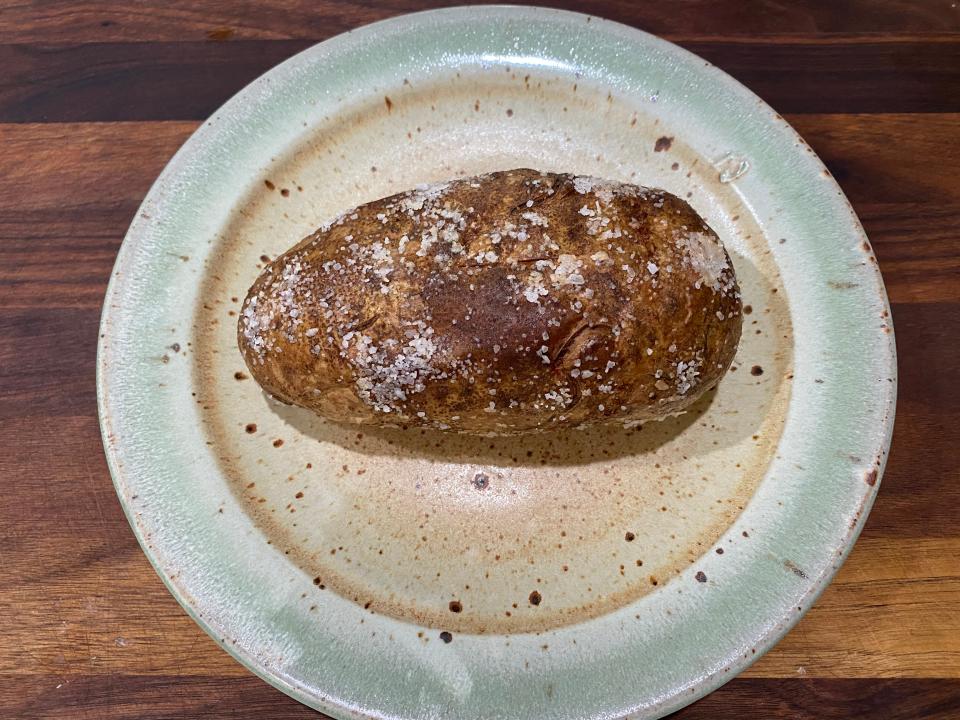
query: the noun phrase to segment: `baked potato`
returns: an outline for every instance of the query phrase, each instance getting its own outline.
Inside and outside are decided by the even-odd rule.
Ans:
[[[238,344],[251,374],[271,396],[338,422],[421,427],[490,435],[523,433],[602,422],[641,423],[681,412],[721,378],[735,355],[743,323],[740,294],[731,260],[717,236],[686,202],[664,191],[590,177],[517,169],[425,186],[362,205],[335,218],[267,265],[246,295],[238,323]]]

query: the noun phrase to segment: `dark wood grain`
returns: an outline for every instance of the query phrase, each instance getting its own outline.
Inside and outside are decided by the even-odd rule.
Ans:
[[[70,717],[77,720],[99,720],[106,715],[117,720],[167,720],[171,718],[204,718],[208,720],[231,720],[268,717],[272,720],[313,720],[318,714],[280,694],[258,679],[209,676],[126,676],[121,681],[113,675],[95,675],[60,683],[52,688],[36,684],[25,687],[19,677],[0,676],[0,697],[25,690],[25,695],[9,705],[9,716],[27,720],[54,717],[64,708],[70,709]],[[854,717],[875,720],[955,720],[960,709],[960,680],[919,680],[790,679],[786,680],[734,679],[720,691],[691,706],[669,716],[673,720],[715,720],[721,717],[789,718],[793,720],[847,720]]]
[[[99,307],[119,244],[136,210],[156,176],[197,125],[197,123],[0,125],[0,145],[3,149],[0,178],[0,307]]]
[[[55,417],[95,413],[95,395],[91,380],[95,371],[96,344],[99,321],[95,313],[86,308],[75,309],[57,308],[52,310],[36,309],[5,309],[0,318],[0,332],[5,340],[0,345],[0,383],[4,388],[0,401],[0,418]]]
[[[925,680],[919,681],[881,680],[867,681],[848,679],[809,678],[785,680],[756,680],[736,679],[729,684],[725,692],[708,696],[698,703],[670,716],[672,720],[714,720],[719,717],[746,718],[789,718],[793,720],[847,720],[851,718],[870,718],[874,720],[913,720],[917,718],[952,720],[960,711],[960,688],[956,680]]]
[[[204,119],[241,88],[274,65],[313,44],[309,40],[269,40],[60,44],[0,44],[0,122],[54,122]],[[960,39],[951,35],[923,39],[885,40],[839,38],[815,42],[752,39],[748,41],[685,40],[679,43],[733,75],[782,113],[960,112]]]
[[[252,39],[320,39],[402,13],[463,4],[460,0],[425,2],[421,0],[382,0],[358,3],[351,0],[275,0],[267,6],[256,0],[208,0],[201,4],[185,0],[148,4],[117,4],[108,0],[21,0],[7,3],[0,17],[0,43],[23,42],[46,42],[55,36],[64,42],[169,41]],[[960,30],[960,18],[950,3],[939,0],[850,0],[846,2],[783,2],[779,0],[751,0],[719,3],[712,0],[682,0],[666,3],[638,2],[634,0],[532,0],[526,4],[569,9],[618,21],[672,39],[695,37],[756,38],[770,35],[808,37],[830,34],[885,34],[894,37]]]
[[[12,0],[0,13],[0,360],[0,598],[0,718],[262,718],[269,720],[318,716],[244,670],[192,622],[165,589],[137,545],[114,494],[100,443],[93,381],[100,306],[116,251],[141,199],[170,156],[209,113],[246,82],[307,45],[364,23],[439,4],[412,0],[304,0],[112,3],[105,0]],[[549,3],[615,19],[666,36],[732,73],[784,114],[816,150],[846,191],[874,245],[892,303],[900,362],[898,415],[889,465],[871,516],[848,563],[797,627],[744,675],[675,716],[683,720],[741,718],[927,720],[960,718],[960,465],[960,181],[960,12],[947,0],[854,0],[849,3],[686,0],[673,3],[639,3],[629,0]]]

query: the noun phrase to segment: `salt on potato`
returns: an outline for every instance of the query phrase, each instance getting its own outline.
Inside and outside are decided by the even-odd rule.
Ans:
[[[483,434],[511,434],[603,422],[638,423],[680,413],[723,376],[734,356],[742,328],[741,301],[733,266],[718,237],[686,202],[664,191],[588,177],[519,169],[415,188],[344,212],[268,265],[248,293],[238,323],[238,345],[253,376],[269,394],[339,422],[415,426]]]

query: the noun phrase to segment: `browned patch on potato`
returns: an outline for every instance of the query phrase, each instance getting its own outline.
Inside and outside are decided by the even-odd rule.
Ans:
[[[720,378],[732,360],[740,334],[741,308],[731,264],[715,235],[686,202],[666,193],[588,178],[522,169],[459,180],[378,200],[350,211],[269,263],[249,293],[238,322],[238,339],[251,373],[276,400],[303,406],[334,420],[506,434],[610,420],[647,420],[684,409]],[[257,296],[257,325],[250,326],[250,297]]]

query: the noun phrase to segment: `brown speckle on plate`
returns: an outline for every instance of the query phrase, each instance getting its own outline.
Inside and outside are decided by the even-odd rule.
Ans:
[[[654,151],[657,152],[667,151],[671,148],[674,138],[670,136],[660,136],[656,141],[654,147]]]
[[[785,567],[799,577],[804,579],[808,579],[808,574],[804,571],[791,560],[787,559],[783,562]]]

